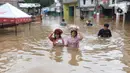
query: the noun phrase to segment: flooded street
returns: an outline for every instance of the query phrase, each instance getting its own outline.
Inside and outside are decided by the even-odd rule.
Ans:
[[[61,28],[64,32],[63,34],[63,38],[66,38],[69,34],[70,36],[70,31],[67,27],[63,27],[59,25],[60,21],[60,17],[55,17],[57,18],[51,17],[45,17],[47,18],[43,18],[43,22],[41,24],[40,22],[32,23],[30,28],[29,30],[29,25],[19,25],[18,28],[18,32],[17,36],[15,36],[14,29],[14,27],[9,28],[1,29],[0,34],[0,73],[130,73],[130,32],[129,34],[130,28],[130,23],[125,23],[124,25],[121,21],[118,25],[113,21],[110,19],[101,19],[99,24],[98,24],[93,20],[94,27],[88,27],[83,23],[85,22],[79,21],[80,24],[76,24],[80,27],[80,31],[83,33],[84,39],[80,42],[80,46],[79,50],[71,50],[66,48],[68,47],[53,47],[52,43],[51,42],[48,38],[48,36],[53,30],[57,28]],[[97,33],[104,23],[109,23],[111,28],[113,37],[109,39],[102,39],[97,37]],[[69,25],[73,24],[72,22],[67,25]]]

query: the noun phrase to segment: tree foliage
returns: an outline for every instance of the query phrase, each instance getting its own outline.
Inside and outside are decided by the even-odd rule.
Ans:
[[[41,5],[45,7],[48,6],[49,6],[54,3],[54,0],[40,0]]]

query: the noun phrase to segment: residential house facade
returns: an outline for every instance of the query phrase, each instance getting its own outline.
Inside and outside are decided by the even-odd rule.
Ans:
[[[128,1],[125,3],[129,4],[127,5],[128,9],[128,12],[126,14],[126,18],[129,19],[130,19],[130,15],[129,17],[130,11],[130,0],[78,0],[80,9],[81,13],[80,11],[81,15],[84,15],[88,17],[86,18],[91,17],[93,16],[91,15],[98,13],[96,12],[101,13],[99,14],[105,16],[103,17],[108,17],[112,18],[116,16],[115,15],[117,12],[116,6],[114,5],[121,3],[122,3],[126,1]]]
[[[101,0],[99,4],[100,4],[100,14],[103,14],[104,16],[113,17],[115,13],[114,7],[110,6],[112,5],[118,2],[116,1],[118,0]]]
[[[97,12],[101,14],[99,15],[109,16],[113,16],[115,12],[114,11],[114,7],[111,6],[111,5],[116,3],[117,2],[122,1],[120,0],[79,0],[79,5],[81,10],[81,14],[85,15],[85,16],[89,17],[93,16],[93,14],[97,13]]]
[[[130,15],[130,0],[111,0],[114,2],[109,3],[109,8],[111,8],[111,5],[116,5],[112,7],[113,9],[113,14],[114,14],[118,13],[122,16],[124,14],[126,14],[126,20],[129,20],[130,18],[129,13]],[[120,10],[117,9],[122,9]],[[113,15],[113,16],[114,16],[115,15]]]
[[[118,4],[124,4],[123,6],[125,6],[125,4],[124,3],[127,3],[128,4],[129,1],[127,0],[105,0],[106,2],[102,2],[105,1],[104,0],[100,1],[101,11],[101,13],[107,16],[114,16],[118,11],[117,10],[118,8],[122,8],[123,7]],[[130,8],[129,7],[129,6],[130,5],[126,5],[126,7]],[[125,10],[127,9],[123,9]],[[127,1],[128,2],[126,2],[126,1]],[[113,7],[113,5],[114,5],[114,6]],[[116,5],[118,6],[115,6]],[[127,12],[128,11],[126,11],[126,12]],[[130,9],[129,9],[129,10],[130,10]]]
[[[63,0],[63,9],[64,13],[63,11],[64,17],[65,18],[63,19],[68,20],[75,17],[76,12],[76,8],[78,5],[77,0]]]
[[[85,17],[89,17],[93,15],[96,5],[96,0],[78,0],[81,13],[81,15],[84,15]]]
[[[81,16],[82,14],[88,17],[91,17],[92,15],[98,13],[96,12],[100,13],[100,15],[111,17],[114,16],[115,12],[115,10],[113,6],[110,6],[116,3],[123,1],[121,0],[77,0],[79,1],[79,5],[81,10]]]
[[[130,0],[120,0],[119,3],[121,3],[125,2],[127,5],[128,9],[126,13],[125,12],[126,16],[125,14],[126,18],[125,17],[126,21],[129,21],[130,19]]]

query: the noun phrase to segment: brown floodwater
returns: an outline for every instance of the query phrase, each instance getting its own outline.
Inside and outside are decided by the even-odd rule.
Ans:
[[[94,25],[91,27],[86,26],[84,22],[85,21],[77,21],[77,20],[73,22],[71,21],[67,21],[69,26],[70,25],[75,24],[79,26],[80,30],[79,31],[83,33],[84,38],[80,43],[80,47],[78,50],[73,49],[69,49],[66,47],[54,47],[52,46],[52,42],[47,38],[50,33],[55,29],[57,28],[61,28],[64,32],[63,34],[63,38],[65,38],[70,35],[70,30],[66,27],[61,26],[59,25],[60,21],[60,17],[46,17],[45,19],[44,17],[42,23],[38,22],[32,23],[30,29],[28,24],[24,25],[20,25],[18,26],[17,37],[15,34],[14,27],[0,29],[0,73],[116,73],[130,73],[130,32],[129,34],[130,28],[130,23],[122,23],[124,22],[115,23],[115,21],[110,19],[100,19],[100,23],[97,24],[95,19],[92,20],[92,21]],[[97,34],[100,28],[102,28],[102,27],[104,23],[109,23],[111,28],[113,37],[108,39],[100,38],[97,37]]]

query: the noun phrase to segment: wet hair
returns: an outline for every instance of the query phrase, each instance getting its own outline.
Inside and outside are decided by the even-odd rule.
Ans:
[[[109,24],[103,24],[105,25],[103,26],[108,28],[109,26]]]
[[[56,32],[54,35],[54,38],[56,41],[57,37],[56,39]],[[62,34],[57,34],[58,35],[59,35],[59,38],[62,38],[61,35]]]
[[[88,22],[91,22],[91,20],[88,20]]]
[[[78,34],[79,33],[75,30],[71,30],[71,36],[74,31],[76,35],[74,36],[75,38]]]
[[[56,34],[59,35],[59,38],[62,38],[61,35],[63,32],[61,29],[55,29],[54,34],[54,39],[56,39]]]
[[[62,34],[64,32],[60,29],[55,29],[54,33],[57,34]]]

